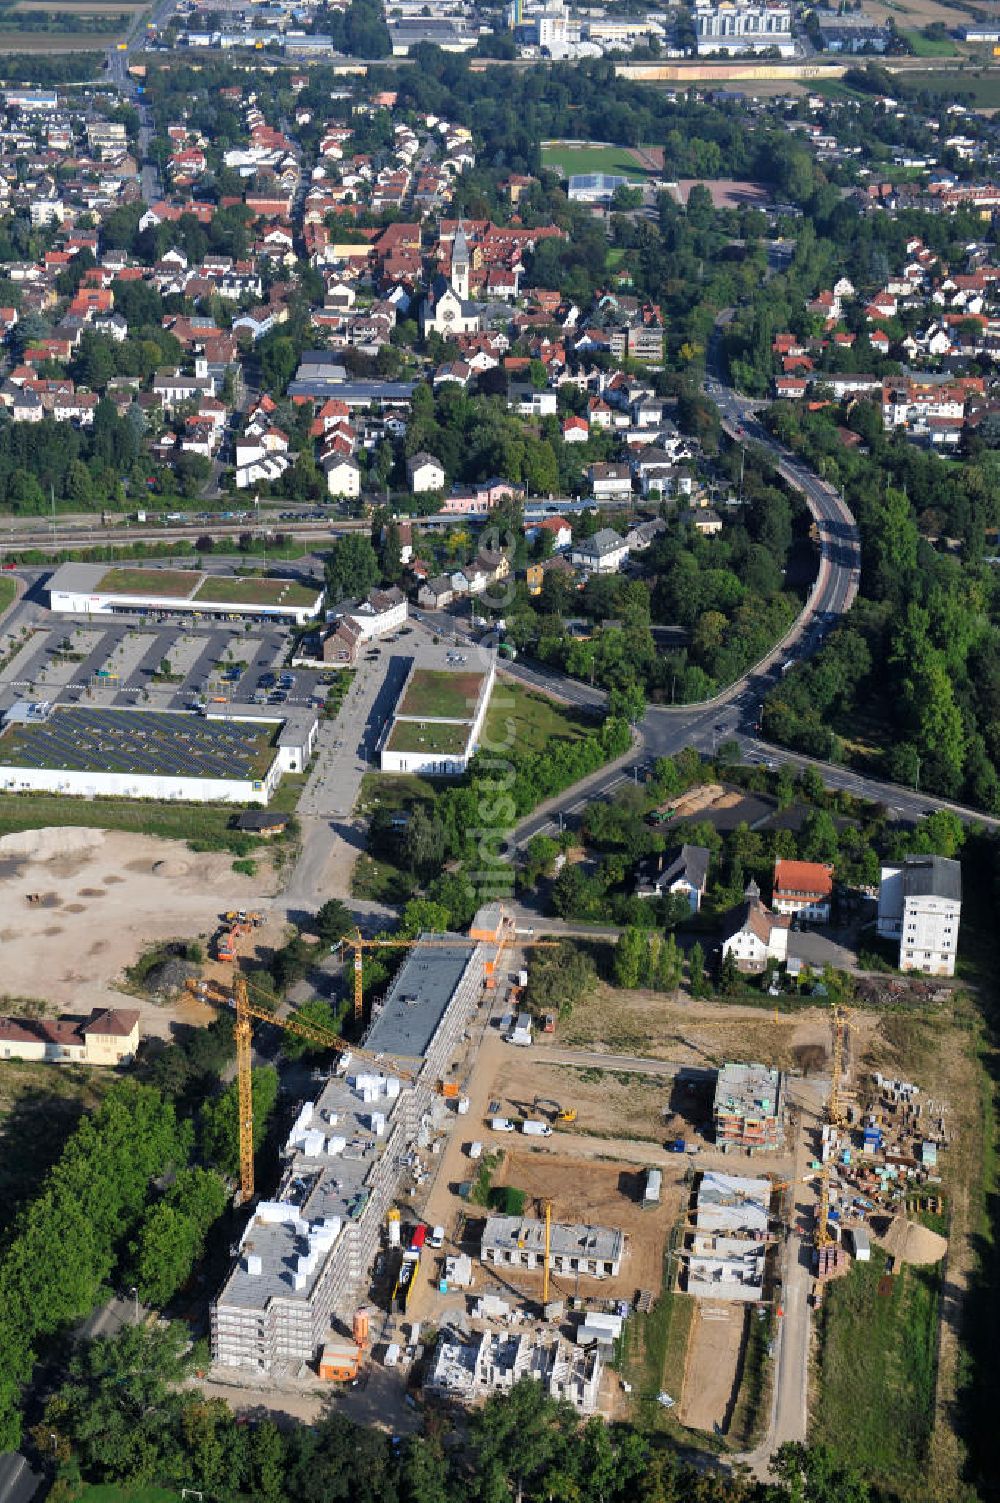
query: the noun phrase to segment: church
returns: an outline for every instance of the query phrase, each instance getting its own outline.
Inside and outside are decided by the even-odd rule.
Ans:
[[[481,307],[469,299],[470,281],[470,256],[467,238],[461,224],[455,234],[452,254],[450,279],[440,274],[435,277],[421,307],[420,319],[422,336],[435,333],[447,338],[477,332],[481,329]]]

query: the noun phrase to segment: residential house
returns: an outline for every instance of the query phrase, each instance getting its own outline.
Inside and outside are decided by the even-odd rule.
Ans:
[[[360,468],[353,457],[333,452],[321,462],[326,475],[329,495],[352,499],[360,496],[361,488]]]
[[[595,462],[585,468],[584,474],[590,485],[594,497],[596,501],[628,500],[632,494],[631,473],[627,464]]]
[[[636,895],[642,898],[658,898],[670,895],[682,895],[687,899],[691,913],[698,913],[706,888],[710,857],[708,849],[699,845],[684,844],[679,847],[650,857],[639,863],[636,885]]]
[[[789,917],[773,913],[762,903],[758,886],[752,879],[745,890],[744,901],[726,915],[723,924],[721,950],[723,957],[732,955],[739,970],[746,973],[758,973],[764,970],[769,960],[784,961],[787,957],[788,933],[791,921]]]
[[[775,912],[819,923],[828,923],[830,919],[833,881],[833,867],[822,863],[777,859],[774,866],[772,906]]]
[[[424,450],[409,457],[406,464],[407,479],[411,491],[415,493],[443,491],[445,484],[445,471],[439,460]]]
[[[612,529],[606,528],[600,530],[591,537],[574,543],[570,555],[571,562],[590,573],[606,574],[619,572],[629,555],[629,546],[623,537]]]

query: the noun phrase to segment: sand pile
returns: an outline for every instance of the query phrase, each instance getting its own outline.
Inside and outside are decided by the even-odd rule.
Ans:
[[[12,833],[0,838],[0,857],[25,857],[45,861],[94,851],[105,842],[105,831],[95,828],[70,826],[35,829]]]
[[[947,1239],[917,1223],[910,1221],[902,1215],[897,1215],[890,1224],[885,1234],[880,1240],[886,1251],[898,1260],[914,1266],[929,1265],[940,1261],[947,1251]]]

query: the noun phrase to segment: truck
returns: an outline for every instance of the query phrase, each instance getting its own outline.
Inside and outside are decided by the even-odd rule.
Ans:
[[[547,1137],[552,1135],[552,1128],[549,1124],[539,1120],[529,1119],[525,1119],[521,1125],[521,1130],[524,1135],[542,1137]]]
[[[501,1133],[513,1133],[515,1130],[515,1125],[513,1121],[506,1117],[494,1117],[490,1124],[493,1131]]]
[[[676,806],[666,806],[651,811],[646,817],[646,823],[653,826],[669,823],[675,816],[676,812]]]
[[[668,1151],[675,1153],[684,1153],[686,1150],[686,1141],[682,1138],[677,1138],[668,1145]]]

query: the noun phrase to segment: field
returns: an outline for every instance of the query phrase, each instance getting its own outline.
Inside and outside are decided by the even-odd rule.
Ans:
[[[149,834],[157,837],[191,842],[203,850],[229,850],[242,854],[258,845],[257,839],[230,828],[234,810],[231,805],[173,805],[160,801],[116,799],[92,800],[45,794],[0,794],[0,836],[30,830],[66,827],[83,827]]]
[[[918,30],[904,30],[902,34],[913,50],[913,54],[919,58],[953,57],[957,55],[958,50],[954,42],[948,38],[933,40],[926,37]]]
[[[311,588],[292,580],[247,576],[224,577],[208,575],[195,593],[194,599],[199,602],[247,605],[293,606],[314,604],[319,592],[319,588]]]
[[[940,1295],[940,1269],[904,1268],[887,1295],[878,1293],[886,1255],[875,1246],[869,1264],[854,1264],[849,1275],[827,1287],[820,1322],[821,1371],[815,1414],[815,1440],[827,1442],[885,1489],[887,1497],[908,1499],[925,1472],[935,1399],[935,1354]]]
[[[534,753],[543,751],[556,740],[576,741],[593,725],[593,721],[578,715],[567,707],[559,705],[546,696],[529,690],[514,680],[500,678],[495,684],[485,722],[483,742],[492,753],[499,755],[505,751]]]
[[[469,728],[468,724],[440,723],[418,723],[411,721],[397,721],[393,727],[386,744],[387,750],[406,753],[432,753],[447,756],[458,756],[464,753],[468,739]]]
[[[453,672],[428,669],[415,669],[396,715],[421,719],[442,719],[456,721],[470,721],[473,717],[482,690],[484,675],[474,672]]]
[[[625,146],[587,145],[576,146],[563,143],[550,143],[542,146],[542,166],[559,172],[564,178],[572,175],[597,173],[627,177],[636,182],[641,182],[653,175],[649,170],[640,165],[631,149]]]
[[[16,591],[16,581],[8,575],[0,575],[0,617],[7,611],[15,599]]]
[[[915,90],[923,90],[944,96],[950,101],[960,102],[969,97],[976,107],[986,110],[1000,109],[1000,69],[968,71],[955,69],[925,72],[907,70],[903,76],[908,87]]]
[[[192,570],[131,568],[126,566],[110,568],[101,578],[98,585],[98,593],[113,594],[146,595],[153,597],[190,597],[202,577],[200,573]]]
[[[147,9],[143,0],[104,0],[60,0],[59,9],[63,10],[65,14],[85,16],[125,15]],[[12,8],[15,13],[51,13],[54,7],[50,0],[17,0]]]
[[[0,27],[0,53],[10,54],[33,53],[77,53],[81,72],[93,74],[100,68],[104,52],[97,50],[107,41],[108,33],[84,32],[30,32]],[[85,68],[83,59],[89,58],[93,59],[91,68]],[[122,36],[127,28],[124,24],[121,29]]]

